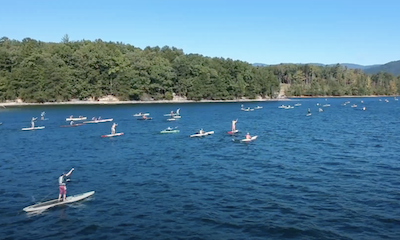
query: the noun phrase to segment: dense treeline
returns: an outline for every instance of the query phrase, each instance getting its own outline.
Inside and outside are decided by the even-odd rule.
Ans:
[[[400,79],[384,73],[369,76],[360,71],[345,69],[339,66],[331,67],[321,67],[306,65],[282,65],[263,67],[255,67],[248,63],[229,59],[205,57],[197,54],[184,54],[182,50],[172,47],[148,47],[143,50],[127,44],[99,41],[69,41],[67,34],[60,43],[47,43],[27,38],[21,41],[11,40],[5,37],[0,39],[0,101],[20,99],[26,102],[67,101],[73,99],[96,99],[110,94],[122,100],[172,99],[174,94],[191,100],[210,99],[226,99],[266,97],[276,98],[281,83],[291,84],[287,94],[291,96],[308,95],[353,95],[376,94],[398,94]]]

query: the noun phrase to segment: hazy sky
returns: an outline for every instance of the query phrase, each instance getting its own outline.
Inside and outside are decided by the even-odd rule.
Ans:
[[[60,42],[64,35],[68,34],[71,40],[90,40],[101,39],[105,41],[117,41],[143,48],[147,46],[172,46],[183,49],[185,53],[198,53],[206,56],[236,59],[254,63],[274,64],[279,63],[356,63],[365,65],[383,63],[400,59],[400,1],[394,0],[359,0],[220,0],[125,0],[68,0],[64,1],[50,0],[13,0],[1,2],[0,13],[0,37],[5,36],[11,39],[21,40],[26,37],[43,41]]]

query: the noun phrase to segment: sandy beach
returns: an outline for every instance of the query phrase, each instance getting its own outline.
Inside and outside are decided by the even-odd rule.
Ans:
[[[55,105],[111,105],[134,104],[165,104],[188,103],[213,103],[236,102],[253,102],[276,101],[291,101],[287,98],[279,98],[277,99],[246,99],[224,100],[202,100],[198,101],[188,100],[161,100],[139,101],[130,101],[108,100],[104,100],[92,101],[94,100],[87,101],[79,100],[75,100],[64,102],[55,102],[33,103],[29,103],[20,101],[16,101],[0,102],[0,106],[8,107],[31,106]]]

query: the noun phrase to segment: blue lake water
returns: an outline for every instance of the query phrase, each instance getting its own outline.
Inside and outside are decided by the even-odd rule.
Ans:
[[[240,111],[240,103],[153,104],[100,106],[43,106],[0,109],[0,132],[0,239],[288,239],[400,239],[400,159],[398,155],[400,144],[400,104],[391,97],[388,102],[375,98],[336,98],[332,99],[301,99],[288,102],[265,102],[243,103],[245,107],[260,106],[264,108],[249,112]],[[21,210],[28,205],[58,197],[58,176],[72,167],[76,168],[68,185],[68,196],[95,190],[95,195],[87,200],[61,207],[56,207],[39,214],[27,214]],[[68,128],[60,128],[66,124],[65,118],[71,115],[92,117],[113,118],[118,125],[117,130],[126,134],[111,139],[99,137],[110,132],[111,122]],[[259,136],[257,140],[248,144],[235,142],[228,134],[233,119],[238,119],[237,128],[242,131],[237,138],[241,140],[246,132]],[[47,127],[37,131],[20,131],[24,127],[29,127],[32,116],[39,116],[42,111],[46,112],[47,121],[38,121],[35,125]],[[182,120],[169,123],[163,114],[181,108]],[[132,115],[138,112],[149,112],[153,121],[137,121]],[[201,128],[216,134],[201,138],[189,138]],[[158,134],[168,126],[180,128],[179,134]],[[298,103],[303,105],[290,109],[278,109],[280,105]],[[308,107],[312,112],[312,116],[306,117]],[[330,104],[330,107],[321,107],[316,104]],[[350,107],[355,102],[358,108]],[[345,101],[352,102],[343,107]],[[318,113],[318,107],[325,111]],[[365,105],[366,111],[359,110]]]

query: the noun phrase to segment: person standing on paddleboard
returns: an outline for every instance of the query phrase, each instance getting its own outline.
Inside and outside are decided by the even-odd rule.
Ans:
[[[119,124],[113,123],[112,127],[111,128],[111,134],[115,134],[115,127]]]
[[[33,129],[35,124],[34,122],[35,122],[37,118],[33,117],[32,116],[31,125],[32,130]]]
[[[58,201],[62,200],[61,199],[61,196],[63,196],[63,201],[67,200],[66,199],[66,193],[67,189],[66,187],[67,177],[69,177],[71,175],[74,170],[74,168],[73,168],[67,173],[63,173],[59,178],[59,189],[60,193],[59,194]]]
[[[232,120],[232,132],[233,134],[236,130],[236,124],[238,120],[237,118],[236,120]]]

